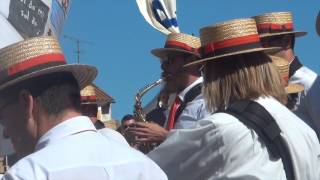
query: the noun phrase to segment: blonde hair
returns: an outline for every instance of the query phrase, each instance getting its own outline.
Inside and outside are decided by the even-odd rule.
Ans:
[[[271,96],[275,98],[282,103],[285,104],[287,99],[283,83],[279,74],[272,63],[271,59],[263,52],[256,52],[254,53],[244,54],[226,57],[222,59],[209,61],[204,65],[204,84],[203,93],[206,100],[207,107],[210,112],[221,111],[226,109],[232,103],[239,100],[252,100],[260,97]]]

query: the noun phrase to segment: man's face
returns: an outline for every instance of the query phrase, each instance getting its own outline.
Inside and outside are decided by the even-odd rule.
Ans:
[[[294,41],[294,36],[289,34],[285,35],[283,35],[273,36],[261,38],[261,42],[262,46],[266,48],[271,47],[281,47],[281,49],[269,52],[268,53],[268,54],[279,57],[283,58],[287,57],[285,55],[285,50],[290,49],[292,49],[293,46],[292,41]]]
[[[129,127],[136,122],[135,121],[134,119],[131,119],[123,121],[122,127],[124,128],[122,129],[127,129]]]
[[[4,127],[4,132],[3,136],[10,138],[12,142],[14,148],[19,157],[23,157],[33,152],[37,141],[36,136],[36,129],[33,121],[28,118],[27,111],[19,101],[18,99],[14,101],[0,101],[0,122]]]
[[[183,66],[186,62],[186,60],[188,57],[184,55],[168,55],[167,58],[163,59],[162,58],[162,62],[161,67],[163,71],[162,73],[162,77],[163,77],[166,83],[166,87],[169,92],[172,93],[178,92],[182,89],[183,84],[185,81],[187,74]]]

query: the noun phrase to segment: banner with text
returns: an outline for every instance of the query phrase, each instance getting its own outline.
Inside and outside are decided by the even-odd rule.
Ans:
[[[1,0],[0,3],[0,45],[0,49],[11,44],[22,40],[28,38],[39,36],[48,35],[58,37],[61,33],[64,22],[69,12],[70,8],[71,0]]]

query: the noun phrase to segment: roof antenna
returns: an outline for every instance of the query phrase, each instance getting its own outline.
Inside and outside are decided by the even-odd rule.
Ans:
[[[80,54],[84,52],[80,50],[80,43],[82,44],[86,44],[93,45],[93,43],[89,41],[82,40],[75,37],[70,36],[66,35],[64,35],[62,36],[66,39],[68,39],[75,42],[77,46],[76,55],[77,53],[77,63],[80,64]]]

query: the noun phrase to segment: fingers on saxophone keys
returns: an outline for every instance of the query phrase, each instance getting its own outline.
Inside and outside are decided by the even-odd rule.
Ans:
[[[147,137],[139,137],[134,141],[142,143],[147,142],[148,142],[151,140]]]
[[[148,133],[140,132],[135,132],[131,134],[135,136],[138,138],[144,137],[148,137],[150,135]]]
[[[145,128],[135,127],[131,127],[127,129],[126,132],[134,134],[141,133],[148,133],[149,131],[149,130]]]
[[[136,122],[135,121],[134,126],[139,127],[148,127],[148,124],[143,122]]]

